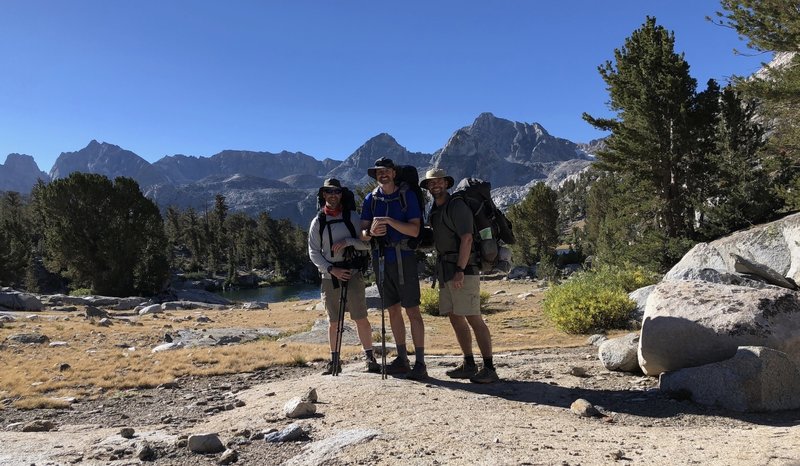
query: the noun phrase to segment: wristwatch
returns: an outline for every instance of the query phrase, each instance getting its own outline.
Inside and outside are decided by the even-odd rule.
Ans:
[[[463,273],[465,272],[464,268],[460,267],[461,266],[456,265],[456,270],[457,272],[461,272]]]
[[[330,274],[331,272],[333,267],[334,267],[333,265],[329,265],[327,268],[327,273]]]

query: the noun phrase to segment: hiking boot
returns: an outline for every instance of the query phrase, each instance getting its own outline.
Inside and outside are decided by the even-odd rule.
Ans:
[[[472,383],[486,384],[495,382],[500,381],[495,369],[491,369],[484,367],[481,370],[471,377],[469,378]]]
[[[381,373],[381,365],[377,363],[375,359],[367,359],[366,364],[366,371],[369,373]]]
[[[410,372],[406,373],[406,379],[415,380],[425,380],[428,376],[425,363],[416,362]]]
[[[446,371],[445,373],[448,377],[458,379],[466,379],[472,377],[478,373],[478,368],[476,364],[468,365],[463,363],[453,369]]]
[[[410,369],[410,365],[408,359],[402,359],[398,357],[393,360],[390,364],[386,366],[386,374],[390,375],[403,374],[407,373]]]
[[[333,372],[334,366],[333,361],[329,361],[326,365],[324,370],[321,375],[331,375]],[[338,365],[338,369],[337,373],[341,373],[342,369],[341,361]]]

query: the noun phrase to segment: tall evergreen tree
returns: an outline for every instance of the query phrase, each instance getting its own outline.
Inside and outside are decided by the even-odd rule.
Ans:
[[[28,207],[18,192],[5,192],[0,197],[0,284],[19,287],[25,282],[26,271],[31,262],[33,251],[33,232],[32,223],[29,217]]]
[[[614,58],[598,68],[608,87],[610,109],[617,113],[616,118],[596,118],[584,113],[584,119],[597,128],[611,131],[606,148],[598,153],[597,168],[617,175],[639,197],[631,200],[633,204],[620,211],[621,200],[608,199],[617,207],[607,210],[620,220],[625,212],[640,230],[634,235],[620,234],[632,244],[626,246],[632,250],[644,245],[642,260],[654,257],[660,258],[660,268],[666,268],[679,259],[695,235],[694,209],[695,191],[702,182],[697,167],[705,164],[704,156],[710,144],[698,144],[707,136],[697,124],[699,120],[709,119],[702,115],[703,109],[696,101],[696,81],[689,74],[689,64],[674,49],[675,38],[673,33],[658,25],[654,17],[647,17],[645,23],[625,40],[624,46],[614,51]],[[624,230],[632,224],[623,222],[605,222],[605,230],[615,224]],[[596,233],[603,235],[603,228]],[[637,205],[641,206],[637,215]]]
[[[768,123],[768,140],[763,152],[776,192],[790,210],[800,209],[800,128],[797,124],[800,119],[800,53],[800,4],[793,0],[721,0],[723,11],[717,13],[719,24],[734,28],[748,42],[748,46],[761,52],[784,52],[783,65],[770,67],[753,77],[739,78],[736,84],[738,89],[760,101],[759,112],[764,122]]]
[[[531,187],[523,201],[511,207],[508,212],[509,218],[514,226],[514,230],[516,241],[512,248],[515,260],[527,264],[533,264],[541,260],[546,256],[550,257],[554,254],[558,241],[558,218],[557,193],[545,184],[540,182]]]

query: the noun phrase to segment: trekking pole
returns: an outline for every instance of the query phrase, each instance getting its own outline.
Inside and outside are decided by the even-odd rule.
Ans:
[[[381,367],[382,379],[387,379],[386,366],[387,359],[386,352],[386,332],[385,315],[384,292],[383,288],[384,282],[384,254],[383,247],[380,247],[379,251],[378,268],[378,278],[377,276],[380,298],[381,296],[381,359],[382,363]]]
[[[340,282],[341,289],[338,318],[337,322],[336,337],[334,345],[335,348],[333,366],[331,376],[337,376],[340,372],[341,350],[344,325],[344,315],[347,301],[348,281]]]

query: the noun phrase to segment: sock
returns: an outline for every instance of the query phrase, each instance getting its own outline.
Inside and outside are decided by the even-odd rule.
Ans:
[[[475,366],[475,362],[474,355],[470,354],[469,355],[465,354],[464,357],[464,365],[467,366]]]
[[[368,350],[364,350],[365,355],[367,360],[369,361],[373,361],[375,360],[374,356],[373,349],[366,349]]]
[[[424,347],[415,347],[415,361],[416,363],[420,363],[424,365]]]
[[[495,369],[493,365],[493,358],[491,357],[483,357],[483,359],[484,367],[490,369],[494,370]]]
[[[407,348],[405,344],[401,345],[397,344],[396,347],[397,353],[399,358],[403,360],[408,360]]]
[[[333,361],[337,359],[339,354],[338,352],[331,352],[331,361]]]

